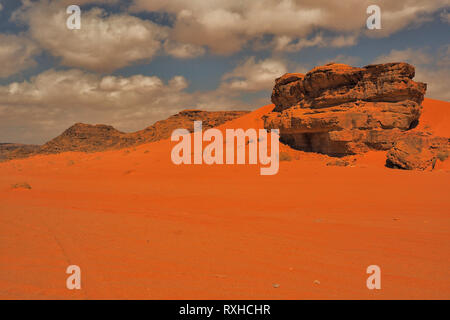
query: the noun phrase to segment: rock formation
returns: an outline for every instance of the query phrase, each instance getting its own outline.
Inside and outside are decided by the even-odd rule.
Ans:
[[[12,143],[0,143],[0,161],[3,161],[16,158],[23,158],[35,153],[39,151],[40,147],[39,145],[32,145]]]
[[[272,102],[276,105],[273,111],[264,117],[265,129],[279,128],[281,140],[292,147],[301,150],[322,153],[334,156],[342,156],[364,152],[371,149],[382,150],[390,149],[403,132],[412,128],[417,124],[421,111],[421,105],[426,89],[426,84],[413,81],[415,73],[414,67],[406,63],[394,63],[371,65],[361,68],[341,64],[331,63],[314,69],[305,75],[296,73],[286,74],[276,80],[272,95]]]
[[[72,126],[63,132],[62,134],[46,143],[40,148],[39,153],[58,153],[68,151],[78,151],[87,152],[102,151],[123,145],[125,143],[127,134],[117,130],[111,126],[99,124],[97,125],[93,125],[78,123]]]
[[[23,158],[35,154],[48,154],[65,152],[69,151],[86,152],[95,152],[116,149],[125,148],[169,138],[173,130],[180,128],[184,128],[193,131],[193,122],[196,120],[203,120],[203,128],[208,129],[217,126],[246,114],[249,111],[217,111],[213,112],[197,110],[185,110],[164,120],[159,121],[143,130],[131,133],[125,133],[117,130],[111,126],[99,124],[100,125],[93,125],[78,123],[65,130],[62,134],[41,146],[35,146],[4,144],[0,144],[0,161],[18,158]]]
[[[193,126],[195,120],[202,120],[202,126],[204,130],[218,126],[224,123],[240,117],[249,112],[247,111],[205,111],[193,109],[182,111],[164,120],[159,121],[143,130],[128,134],[137,144],[139,144],[156,141],[163,139],[169,138],[174,130],[179,128],[183,128],[193,132],[194,128]]]
[[[387,153],[387,161],[386,163],[388,167],[411,170],[426,170],[433,169],[437,161],[444,161],[449,157],[450,139],[441,137],[435,137],[428,133],[420,132],[411,132],[402,136]]]

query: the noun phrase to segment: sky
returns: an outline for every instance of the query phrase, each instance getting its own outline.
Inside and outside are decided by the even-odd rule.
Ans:
[[[43,144],[75,123],[108,124],[124,132],[137,131],[184,109],[223,110],[252,110],[268,104],[275,79],[287,72],[307,72],[316,66],[332,62],[344,63],[361,67],[372,63],[407,62],[416,66],[416,80],[428,83],[427,97],[450,102],[450,0],[347,0],[335,1],[313,0],[110,0],[0,0],[0,142]],[[381,29],[369,30],[365,24],[371,14],[366,11],[371,4],[380,7]],[[66,22],[71,15],[66,12],[69,5],[77,5],[81,8],[80,29],[69,29]]]

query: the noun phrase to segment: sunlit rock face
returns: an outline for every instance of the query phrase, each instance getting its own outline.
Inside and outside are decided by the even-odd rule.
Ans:
[[[426,90],[426,84],[413,81],[415,70],[413,66],[406,63],[391,63],[374,65],[358,68],[343,64],[330,63],[324,66],[315,68],[306,74],[292,73],[284,75],[276,80],[272,95],[272,101],[275,105],[274,110],[264,117],[265,129],[279,128],[281,140],[296,149],[338,156],[361,153],[371,149],[388,150],[404,131],[411,129],[416,125],[421,113],[421,106]]]

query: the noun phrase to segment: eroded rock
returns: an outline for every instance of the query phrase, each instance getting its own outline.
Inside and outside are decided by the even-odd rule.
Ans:
[[[41,146],[33,145],[0,144],[0,161],[26,157],[38,154],[51,154],[71,151],[82,152],[94,152],[132,147],[147,143],[169,138],[174,129],[183,128],[193,132],[193,124],[195,120],[201,120],[204,129],[215,127],[248,113],[248,111],[205,111],[194,109],[182,111],[164,120],[159,121],[144,129],[133,133],[126,133],[118,130],[111,126],[102,124],[94,125],[79,123],[75,124],[66,130],[60,135]]]
[[[294,148],[306,151],[317,152],[335,156],[341,156],[365,152],[371,149],[388,150],[404,131],[408,130],[416,125],[421,113],[421,105],[426,89],[426,84],[411,80],[415,74],[414,67],[406,63],[393,63],[374,65],[358,68],[342,64],[331,63],[314,69],[306,74],[287,74],[277,79],[272,94],[272,102],[276,105],[273,111],[264,117],[265,129],[279,128],[281,140]]]
[[[429,170],[434,168],[436,161],[443,161],[447,159],[449,155],[450,145],[450,139],[442,137],[435,137],[428,133],[420,132],[411,132],[402,136],[387,153],[387,160],[386,165],[389,167],[410,170]]]

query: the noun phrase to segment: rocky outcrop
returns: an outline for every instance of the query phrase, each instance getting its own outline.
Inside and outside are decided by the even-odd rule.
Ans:
[[[51,154],[71,151],[84,152],[94,152],[131,147],[168,138],[169,138],[174,129],[183,128],[193,132],[193,122],[196,120],[201,120],[205,129],[215,127],[248,113],[248,111],[219,111],[213,112],[197,110],[185,110],[164,120],[159,121],[152,125],[142,130],[131,133],[125,133],[117,130],[113,127],[108,125],[93,125],[78,123],[65,130],[62,134],[41,146],[32,146],[25,148],[23,144],[15,148],[10,144],[0,144],[0,160],[7,160],[17,158],[21,158],[36,154]],[[10,151],[17,148],[15,152]]]
[[[126,134],[117,130],[111,126],[99,124],[100,125],[92,125],[80,123],[77,123],[66,130],[59,136],[51,140],[42,146],[39,153],[57,153],[71,151],[78,151],[87,152],[102,151],[122,145],[126,140]]]
[[[248,111],[205,111],[193,109],[181,111],[177,114],[171,116],[167,119],[159,121],[145,129],[128,135],[130,137],[135,141],[135,144],[139,144],[156,141],[169,138],[174,130],[179,128],[183,128],[193,132],[194,128],[194,121],[201,120],[203,129],[207,129],[215,127],[242,116],[248,113]]]
[[[276,105],[273,111],[263,118],[266,129],[280,128],[280,137],[282,141],[296,149],[338,156],[361,153],[371,149],[382,150],[390,149],[403,132],[412,128],[417,124],[421,111],[421,105],[426,89],[426,84],[412,81],[415,74],[414,66],[404,63],[394,63],[371,65],[361,68],[340,64],[333,63],[313,69],[305,75],[296,73],[286,74],[276,80],[272,95],[272,102]]]
[[[42,153],[57,153],[69,151],[94,152],[131,147],[146,143],[153,142],[168,138],[175,129],[184,128],[193,131],[193,122],[196,120],[202,120],[203,124],[203,128],[209,128],[217,126],[243,115],[247,111],[222,111],[212,112],[197,110],[184,110],[177,114],[172,116],[167,119],[159,121],[152,125],[142,130],[132,133],[123,133],[108,125],[91,125],[78,123],[68,129],[59,136],[43,145],[40,151]]]
[[[12,143],[0,143],[0,161],[3,161],[18,158],[24,158],[39,151],[40,147],[39,145],[31,145]]]
[[[435,137],[428,133],[420,132],[411,132],[402,136],[387,153],[387,158],[386,165],[389,167],[410,170],[426,170],[433,169],[437,161],[444,161],[449,157],[450,145],[450,139],[441,137]]]

